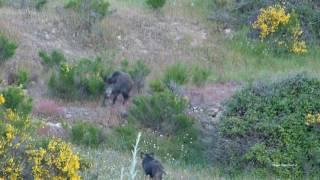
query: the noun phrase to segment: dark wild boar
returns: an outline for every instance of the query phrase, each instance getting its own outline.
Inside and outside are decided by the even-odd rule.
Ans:
[[[140,157],[141,155],[142,161],[142,166],[144,171],[146,175],[151,177],[152,179],[157,180],[162,180],[162,177],[165,173],[164,169],[162,165],[159,161],[154,158],[154,154],[153,153],[149,153],[151,154],[141,152]]]
[[[113,100],[112,104],[116,104],[115,103],[119,94],[122,94],[124,101],[123,99],[123,104],[125,104],[129,98],[129,95],[131,90],[133,86],[133,81],[129,74],[124,72],[118,71],[116,71],[104,79],[105,85],[105,89],[103,102],[103,106],[105,106],[105,101],[111,97],[113,98]]]

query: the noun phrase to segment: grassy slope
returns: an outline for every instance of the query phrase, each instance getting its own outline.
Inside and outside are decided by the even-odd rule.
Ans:
[[[94,163],[92,168],[82,173],[83,179],[94,179],[98,176],[98,179],[120,179],[121,173],[121,168],[125,168],[124,169],[125,180],[127,178],[129,171],[131,157],[129,153],[124,153],[111,150],[103,147],[96,149],[90,149],[82,147],[78,149],[85,158],[93,162],[97,162],[99,163]],[[208,180],[213,178],[218,180],[220,176],[218,172],[212,169],[202,169],[194,167],[181,166],[180,164],[174,164],[174,162],[170,162],[165,164],[164,165],[166,173],[165,179],[192,179],[196,180],[199,179]],[[137,167],[137,179],[143,179],[143,171],[141,165],[141,161],[139,157]]]
[[[236,34],[234,39],[227,42],[224,41],[224,35],[220,34],[214,34],[215,43],[215,48],[209,49],[210,53],[210,57],[214,72],[214,76],[211,80],[218,81],[234,80],[237,81],[250,81],[258,77],[261,77],[295,71],[305,70],[317,74],[320,66],[318,48],[308,50],[310,53],[304,56],[275,57],[268,55],[258,54],[250,48],[255,44],[250,44],[243,33]],[[105,148],[94,149],[82,148],[77,148],[83,156],[94,162],[93,168],[88,171],[83,173],[83,179],[93,179],[98,174],[99,179],[120,179],[121,166],[128,170],[129,162],[128,158],[131,158],[129,153],[118,152]],[[170,13],[179,16],[186,15],[193,19],[201,18],[203,22],[208,11],[207,9],[209,0],[170,0],[164,9],[164,13]],[[216,170],[210,169],[206,169],[199,171],[197,167],[188,167],[179,165],[169,161],[165,166],[170,179],[219,179],[222,175]],[[135,5],[139,7],[144,7],[143,0],[110,0],[111,4],[115,4],[118,6],[124,5],[128,7]],[[242,174],[235,179],[261,179],[254,173]],[[138,166],[138,179],[142,179],[142,175],[141,166]],[[209,24],[210,28],[210,22],[204,22]]]
[[[252,43],[246,38],[245,31],[243,31],[235,34],[233,39],[225,41],[225,36],[222,34],[214,34],[217,46],[209,50],[214,73],[213,81],[251,81],[257,78],[262,78],[270,76],[277,76],[291,72],[300,71],[307,71],[312,73],[318,75],[317,69],[320,67],[320,61],[316,58],[320,55],[316,48],[310,48],[308,55],[298,56],[285,56],[279,57],[261,53],[254,50],[256,44]],[[126,153],[118,152],[108,149],[101,148],[97,149],[92,149],[80,148],[80,150],[86,157],[94,162],[97,162],[91,170],[83,173],[85,179],[99,175],[99,179],[116,179],[120,177],[121,167],[127,171],[130,163],[130,154]],[[173,162],[167,162],[165,165],[168,176],[166,177],[170,179],[223,179],[227,176],[220,174],[218,170],[214,169],[204,169],[200,171],[197,167],[190,167],[178,165]],[[186,1],[172,0],[164,7],[164,12],[173,13],[177,15],[184,15],[192,8],[191,3],[195,2],[196,8],[200,7],[199,9],[190,13],[191,18],[199,18],[207,13],[209,9],[203,9],[208,6],[208,1],[194,1],[190,0]],[[244,172],[236,177],[227,177],[227,179],[269,179],[273,176],[262,176],[255,172]],[[124,0],[113,3],[128,6],[135,5],[139,7],[144,7],[143,0]],[[142,171],[141,166],[138,166],[138,179],[142,179]],[[173,5],[175,1],[179,6],[184,8],[177,10],[177,5]],[[210,22],[204,22],[209,24],[210,27]]]
[[[223,74],[220,74],[222,80],[226,80],[247,81],[251,81],[255,79],[260,78],[272,76],[280,76],[291,72],[295,72],[306,71],[312,74],[319,75],[320,62],[319,57],[320,53],[319,51],[319,47],[308,47],[308,53],[304,55],[289,55],[277,56],[267,53],[263,53],[262,49],[259,49],[259,44],[250,41],[246,36],[246,32],[244,29],[243,31],[235,33],[234,37],[224,42],[226,48],[222,52],[224,57],[221,59],[222,63]]]

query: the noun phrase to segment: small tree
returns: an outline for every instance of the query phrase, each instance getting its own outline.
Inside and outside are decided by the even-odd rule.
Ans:
[[[146,4],[152,8],[155,9],[159,9],[161,8],[165,5],[166,1],[166,0],[146,0]]]
[[[85,24],[88,29],[89,32],[91,32],[91,29],[94,24],[99,20],[100,20],[107,15],[107,12],[110,5],[108,1],[104,0],[69,0],[65,6],[67,8],[73,9],[74,10],[79,14],[83,24]]]
[[[15,54],[15,49],[16,51],[17,46],[14,42],[10,42],[5,36],[0,33],[0,63],[2,63],[7,60]]]

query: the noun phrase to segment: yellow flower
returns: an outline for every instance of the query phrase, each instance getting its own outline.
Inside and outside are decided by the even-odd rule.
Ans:
[[[12,141],[15,136],[15,130],[13,126],[9,124],[7,124],[6,127],[6,134],[5,132],[6,138],[9,140],[7,141]]]
[[[9,108],[9,109],[6,110],[5,117],[7,120],[11,120],[15,119],[16,115],[14,111],[13,110]]]
[[[318,113],[316,117],[316,120],[315,120],[317,124],[320,124],[320,113]]]
[[[286,14],[284,7],[277,5],[273,6],[270,6],[265,9],[261,9],[260,12],[260,13],[257,19],[252,25],[253,28],[255,29],[259,29],[260,31],[260,37],[262,40],[268,36],[268,35],[277,31],[280,25],[284,25],[288,24],[290,18],[290,14]]]
[[[310,113],[308,114],[307,115],[305,119],[305,124],[309,126],[310,125],[314,124],[315,121],[315,117],[311,114]]]
[[[307,47],[305,41],[294,41],[292,46],[291,51],[292,52],[296,54],[302,54],[307,52]]]
[[[4,104],[5,103],[5,99],[3,95],[4,94],[0,94],[0,105]]]

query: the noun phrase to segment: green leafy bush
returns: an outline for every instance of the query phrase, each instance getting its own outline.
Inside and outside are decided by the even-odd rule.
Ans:
[[[167,0],[146,0],[146,4],[152,8],[157,9],[161,8],[165,5],[166,1]]]
[[[184,99],[176,96],[167,90],[160,92],[155,92],[149,96],[139,96],[133,99],[133,104],[130,108],[128,118],[130,123],[138,122],[142,126],[151,129],[156,132],[154,135],[148,135],[148,137],[143,137],[141,145],[143,149],[156,152],[164,157],[183,160],[187,162],[194,162],[192,163],[203,161],[203,152],[202,146],[198,139],[198,131],[194,119],[186,114],[187,105],[187,101]],[[170,138],[163,137],[159,143],[158,133],[168,135]],[[130,130],[130,140],[134,142],[134,134]],[[161,144],[161,148],[155,146],[155,144]]]
[[[108,1],[104,0],[68,0],[66,4],[65,5],[66,8],[68,8],[72,9],[78,13],[82,24],[86,24],[89,25],[87,31],[91,32],[92,25],[93,25],[99,20],[100,20],[107,15],[108,9],[110,5]]]
[[[208,79],[211,74],[211,73],[210,69],[201,67],[199,66],[195,66],[193,70],[192,71],[192,82],[198,86],[200,86],[204,84]]]
[[[137,89],[139,93],[144,86],[145,78],[149,75],[151,71],[149,67],[147,66],[143,60],[137,60],[134,64],[130,65],[128,60],[126,59],[121,62],[121,67],[122,71],[129,73],[133,80],[135,85],[137,88]]]
[[[163,82],[167,85],[172,81],[178,84],[178,85],[182,85],[186,84],[189,80],[189,71],[185,64],[177,63],[176,64],[169,66],[165,71],[164,78]]]
[[[57,72],[53,72],[50,78],[48,85],[51,94],[65,99],[72,99],[77,97],[78,89],[76,85],[75,78],[75,68],[67,64],[62,64]]]
[[[104,83],[103,78],[112,71],[112,67],[105,66],[100,58],[93,59],[95,60],[87,59],[83,59],[79,60],[77,64],[73,65],[70,65],[66,63],[61,64],[58,70],[53,72],[50,79],[48,84],[51,94],[62,98],[69,99],[77,99],[95,98],[101,96],[103,93],[104,87]]]
[[[17,45],[13,42],[12,42],[8,39],[2,34],[0,32],[0,63],[2,63],[7,60],[15,54],[15,49],[16,51]]]
[[[83,59],[78,62],[75,67],[76,71],[76,76],[80,77],[80,82],[79,84],[81,88],[82,86],[83,92],[79,92],[82,94],[91,96],[95,97],[99,96],[104,93],[103,92],[104,88],[104,83],[103,78],[106,74],[110,73],[108,69],[107,71],[100,58],[98,58],[94,60],[87,59]]]
[[[52,67],[58,68],[62,63],[66,63],[67,60],[66,59],[64,55],[61,51],[57,50],[53,50],[50,55],[46,52],[42,50],[42,51],[39,52],[39,56],[41,59],[43,64],[44,64],[50,68],[54,68]]]
[[[103,134],[102,129],[97,127],[92,124],[82,122],[78,122],[72,127],[71,132],[71,139],[73,143],[80,144],[88,146],[96,147],[103,143],[105,139],[104,135]]]
[[[26,96],[24,92],[20,87],[10,86],[9,85],[2,93],[3,95],[6,100],[3,106],[6,108],[11,109],[18,113],[22,116],[26,116],[31,113],[32,109],[32,100],[31,98]]]
[[[173,134],[171,133],[177,132],[176,121],[177,117],[183,116],[187,107],[187,103],[184,99],[177,97],[169,91],[163,91],[165,92],[155,93],[150,96],[139,96],[133,99],[133,104],[129,111],[129,118],[137,122],[140,122],[143,126],[157,130],[163,132]]]
[[[149,85],[150,89],[152,92],[157,92],[155,93],[159,92],[163,92],[167,89],[164,83],[159,79],[154,79],[156,80],[152,80]]]
[[[20,69],[19,71],[18,69],[17,76],[17,85],[21,85],[25,88],[28,84],[30,79],[29,80],[29,75],[28,71],[26,71],[22,69]]]
[[[270,83],[257,83],[250,86],[239,92],[230,99],[226,105],[226,110],[220,122],[220,132],[222,136],[221,146],[214,149],[217,155],[218,161],[233,170],[249,168],[258,169],[264,169],[285,177],[296,178],[307,177],[315,175],[319,172],[319,168],[318,164],[320,161],[319,155],[320,137],[318,126],[310,126],[306,124],[306,118],[308,114],[318,113],[320,108],[320,79],[311,78],[304,74],[299,74],[283,80]]]
[[[35,3],[35,7],[37,10],[41,10],[47,2],[47,0],[36,0]]]

